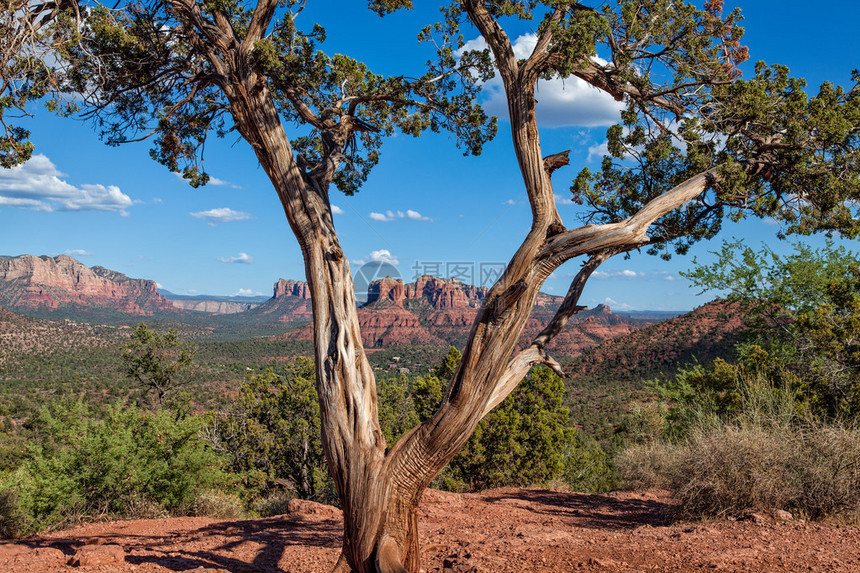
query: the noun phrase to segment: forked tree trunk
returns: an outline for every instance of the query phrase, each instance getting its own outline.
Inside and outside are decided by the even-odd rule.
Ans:
[[[334,570],[346,572],[418,573],[420,557],[416,511],[424,490],[467,441],[480,420],[506,397],[534,364],[558,365],[545,354],[544,347],[578,308],[576,302],[586,279],[596,266],[613,254],[647,242],[646,229],[656,218],[703,192],[711,172],[697,176],[649,203],[639,214],[619,223],[566,230],[557,212],[549,175],[567,161],[565,153],[542,159],[534,110],[534,88],[549,41],[546,32],[539,38],[534,54],[520,67],[506,36],[479,2],[463,1],[471,18],[491,46],[507,92],[514,148],[532,208],[532,228],[479,309],[459,365],[438,411],[428,420],[408,432],[388,450],[378,422],[375,379],[361,342],[351,271],[334,229],[327,189],[354,126],[349,116],[323,121],[299,101],[293,103],[299,115],[319,129],[323,143],[323,163],[308,171],[298,165],[265,79],[255,71],[249,57],[276,7],[274,0],[259,3],[244,39],[239,42],[225,17],[209,25],[192,0],[171,0],[171,6],[191,23],[208,42],[195,45],[218,73],[218,83],[228,100],[237,130],[252,147],[278,194],[292,230],[301,248],[313,308],[316,378],[324,453],[342,505],[344,520],[343,552]],[[528,348],[511,358],[543,282],[562,262],[581,255],[589,255],[556,316]]]
[[[304,172],[297,164],[273,103],[266,89],[228,92],[237,128],[252,145],[261,164],[277,190],[291,227],[301,247],[313,307],[317,389],[319,396],[323,446],[344,514],[343,558],[338,563],[338,570],[373,571],[403,571],[388,565],[402,562],[409,572],[418,571],[417,490],[405,491],[398,483],[390,464],[386,464],[386,444],[378,423],[375,379],[361,342],[350,266],[340,247],[334,230],[326,186]]]

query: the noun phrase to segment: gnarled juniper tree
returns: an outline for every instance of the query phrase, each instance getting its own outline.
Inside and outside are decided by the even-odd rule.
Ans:
[[[320,26],[302,27],[296,17],[308,0],[147,0],[118,8],[90,7],[82,18],[59,17],[42,40],[58,46],[57,59],[66,68],[45,85],[83,94],[82,107],[112,145],[152,135],[154,158],[198,185],[207,179],[198,158],[207,134],[235,131],[250,144],[279,197],[302,252],[313,301],[316,374],[324,448],[344,512],[344,541],[336,571],[419,571],[416,509],[424,489],[469,438],[479,420],[507,396],[536,363],[559,368],[543,349],[578,309],[578,298],[591,272],[611,256],[644,247],[664,255],[716,234],[724,218],[771,217],[783,222],[786,232],[829,231],[852,237],[858,233],[860,91],[826,84],[811,98],[784,67],[758,67],[754,76],[743,81],[736,66],[746,58],[739,13],[722,14],[722,0],[707,0],[702,8],[677,0],[614,0],[610,2],[510,0],[461,0],[443,8],[443,22],[425,28],[420,37],[434,40],[439,51],[422,77],[377,76],[358,60],[321,51],[326,32]],[[398,131],[416,136],[428,130],[450,130],[469,153],[477,154],[496,128],[475,103],[475,95],[494,69],[504,84],[515,156],[531,206],[532,226],[479,311],[461,359],[436,414],[392,444],[386,444],[378,423],[375,380],[361,344],[349,265],[334,230],[328,193],[332,184],[347,194],[355,193],[376,162],[382,138]],[[621,124],[609,129],[609,153],[599,173],[581,172],[572,185],[573,199],[587,206],[587,225],[567,227],[557,211],[550,175],[568,161],[566,152],[544,154],[535,113],[535,89],[538,79],[575,76],[625,103]],[[557,314],[528,347],[516,353],[516,344],[544,279],[565,261],[584,259]],[[518,60],[504,26],[517,19],[534,20],[538,34],[529,57]],[[460,53],[463,25],[475,27],[489,48]],[[369,6],[380,14],[411,7],[410,0],[372,0]],[[284,124],[305,126],[305,135],[290,140]]]

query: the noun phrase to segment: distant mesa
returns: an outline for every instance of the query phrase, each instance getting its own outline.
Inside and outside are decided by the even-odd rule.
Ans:
[[[280,279],[274,284],[273,294],[273,298],[276,298],[286,296],[291,296],[307,300],[311,300],[310,291],[307,283],[302,281]]]
[[[90,268],[69,256],[61,255],[55,257],[24,255],[15,257],[0,257],[0,306],[19,311],[54,311],[69,307],[109,310],[131,315],[148,316],[161,312],[173,312],[178,311],[166,298],[157,292],[157,287],[154,281],[142,279],[132,279],[121,273],[98,266]]]

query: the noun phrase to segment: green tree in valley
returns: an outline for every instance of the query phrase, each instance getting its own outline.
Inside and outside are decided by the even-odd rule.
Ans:
[[[686,374],[682,379],[694,381],[689,391],[715,392],[725,400],[734,395],[736,382],[746,374],[755,375],[757,370],[765,370],[769,378],[792,384],[813,413],[825,416],[860,416],[860,275],[860,258],[854,253],[830,243],[819,249],[796,243],[793,253],[783,256],[764,246],[758,251],[737,241],[724,243],[715,263],[695,267],[684,275],[703,290],[715,290],[745,307],[750,325],[749,339],[738,348],[742,364],[731,365],[720,362],[711,370],[700,369]]]
[[[67,72],[47,84],[73,94],[110,145],[152,136],[152,157],[198,186],[208,179],[200,161],[207,135],[234,133],[246,140],[270,180],[301,249],[313,306],[316,374],[323,447],[344,513],[344,545],[335,571],[419,571],[417,507],[423,491],[468,440],[482,418],[503,402],[534,365],[559,366],[544,349],[579,307],[578,299],[591,273],[609,257],[643,248],[666,256],[716,234],[725,218],[769,217],[784,223],[786,233],[824,230],[854,237],[860,229],[854,206],[860,198],[860,90],[826,83],[813,95],[784,67],[759,65],[752,77],[741,80],[737,65],[746,59],[739,11],[723,14],[721,0],[709,0],[702,5],[661,0],[622,0],[612,3],[463,0],[445,6],[440,23],[428,25],[418,36],[436,50],[424,72],[382,76],[345,54],[330,55],[320,48],[327,37],[323,26],[298,19],[306,0],[219,1],[155,0],[114,8],[93,7],[82,26],[60,17],[39,40],[57,47],[51,55]],[[532,214],[528,232],[479,309],[461,359],[435,414],[392,445],[387,443],[379,422],[376,381],[362,344],[350,266],[335,230],[329,195],[332,185],[351,196],[379,161],[382,139],[397,132],[409,135],[445,129],[472,155],[496,132],[496,125],[474,101],[482,83],[494,74],[494,65],[506,97],[511,140]],[[583,169],[570,189],[588,224],[567,226],[558,211],[551,176],[568,161],[567,151],[543,153],[536,111],[536,91],[539,79],[576,77],[626,104],[621,123],[608,130],[608,156],[597,174]],[[577,257],[583,261],[558,312],[532,342],[518,349],[521,333],[546,278],[563,263]],[[532,53],[520,58],[504,28],[516,20],[531,20],[537,38]],[[413,6],[409,0],[372,0],[368,5],[380,15]],[[463,50],[467,33],[483,36],[487,49]]]
[[[463,449],[450,463],[454,478],[467,484],[472,491],[504,486],[521,486],[543,484],[562,477],[565,469],[566,454],[573,443],[576,430],[569,426],[568,410],[563,407],[564,385],[561,379],[547,367],[538,367],[533,370],[507,399],[481,421]]]
[[[448,380],[452,378],[462,358],[462,354],[456,347],[451,346],[446,356],[441,364],[437,368],[435,372],[436,377],[444,380]]]
[[[252,475],[252,480],[265,491],[275,489],[280,482],[300,498],[331,502],[331,483],[326,468],[320,433],[320,411],[314,384],[314,365],[311,359],[300,357],[287,365],[280,374],[270,370],[257,374],[251,374],[240,390],[236,411],[231,420],[217,420],[222,427],[224,445],[233,457],[235,471]]]
[[[160,407],[164,402],[165,396],[187,381],[187,376],[192,366],[195,353],[193,345],[181,339],[178,332],[172,328],[165,332],[152,331],[145,323],[139,323],[132,332],[130,341],[121,347],[123,359],[126,365],[126,375],[131,379],[136,381],[144,392],[153,394],[153,403]]]

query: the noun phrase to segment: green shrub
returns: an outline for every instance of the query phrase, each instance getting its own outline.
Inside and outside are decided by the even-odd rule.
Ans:
[[[65,523],[104,517],[153,517],[190,512],[199,493],[225,484],[229,478],[221,469],[221,460],[198,436],[203,422],[197,417],[178,418],[168,410],[149,414],[129,405],[116,404],[108,407],[100,420],[89,405],[82,401],[59,400],[41,409],[28,424],[34,434],[21,465],[2,479],[0,491],[15,492],[4,513],[17,524],[6,530],[15,534],[32,532]]]
[[[564,454],[564,469],[562,475],[562,479],[568,489],[579,492],[592,493],[600,493],[608,491],[614,488],[616,484],[616,476],[610,465],[609,457],[603,448],[593,439],[580,430],[576,430]]]
[[[5,538],[11,538],[20,536],[25,532],[24,525],[26,522],[26,517],[22,513],[16,492],[11,489],[0,490],[0,537]]]

